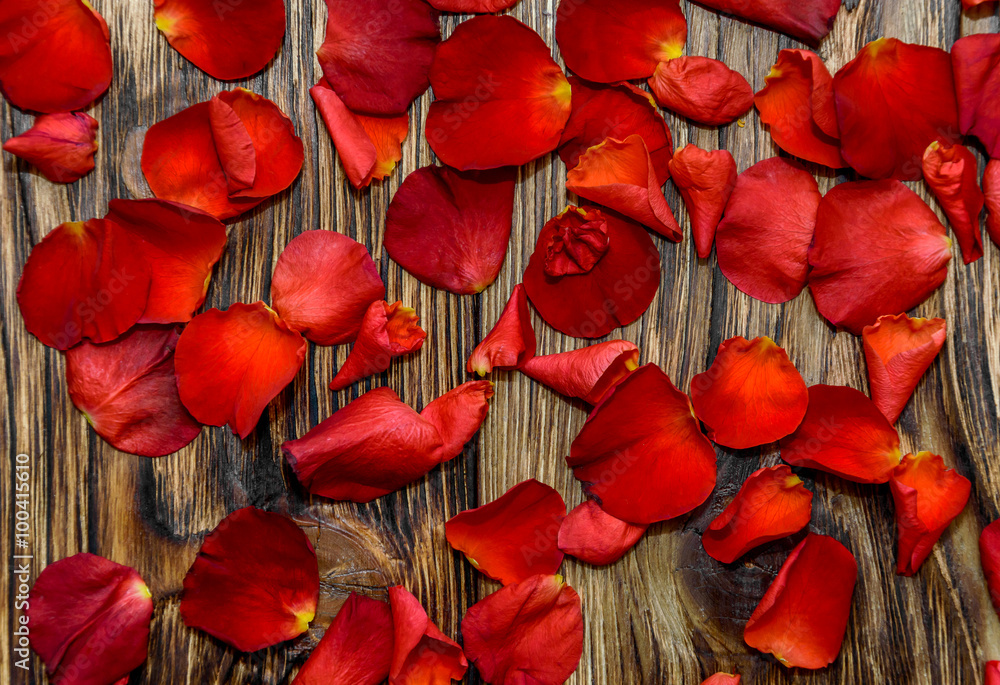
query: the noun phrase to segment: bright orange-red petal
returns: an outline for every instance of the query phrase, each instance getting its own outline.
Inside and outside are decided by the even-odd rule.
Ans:
[[[554,354],[534,357],[526,362],[520,369],[524,374],[569,398],[579,398],[592,405],[597,404],[609,390],[638,367],[639,349],[635,344],[624,340],[612,340],[591,345],[580,349]]]
[[[421,348],[427,334],[418,324],[419,318],[412,308],[403,307],[400,300],[392,304],[379,300],[370,305],[363,319],[357,339],[347,358],[329,385],[331,390],[339,391],[359,380],[387,370],[393,358],[417,351]]]
[[[94,156],[99,146],[95,141],[98,128],[97,120],[82,112],[42,115],[36,118],[32,127],[23,133],[4,142],[2,149],[17,156],[36,167],[45,178],[54,183],[73,183],[94,169]]]
[[[671,178],[682,196],[690,218],[691,232],[699,258],[706,258],[710,255],[718,226],[737,180],[737,168],[731,153],[726,150],[705,151],[691,143],[675,152],[669,163]]]
[[[985,685],[1000,685],[1000,661],[993,660],[995,661],[987,661],[985,669]],[[975,2],[972,4],[980,4]]]
[[[985,202],[983,193],[978,183],[978,171],[976,157],[965,146],[944,144],[934,141],[926,149],[922,162],[924,178],[944,211],[961,248],[964,263],[968,264],[981,258],[983,254],[979,217]]]
[[[386,603],[352,592],[293,681],[291,685],[377,685],[385,681],[389,674],[393,648],[393,621],[390,606]]]
[[[514,6],[520,0],[428,0],[430,5],[441,11],[451,12],[464,14],[469,13],[495,13]]]
[[[976,136],[984,145],[989,157],[1000,157],[1000,36],[996,33],[984,33],[962,37],[952,45],[951,56],[958,104],[960,129],[962,133]]]
[[[1000,160],[990,159],[987,164],[982,181],[986,209],[988,213],[986,220],[986,225],[989,236],[996,245],[1000,247]]]
[[[526,293],[522,284],[516,284],[500,317],[490,331],[476,347],[467,362],[467,372],[475,372],[481,377],[495,370],[508,370],[520,368],[536,354],[536,338],[531,322]]]
[[[414,685],[423,684],[446,685],[453,680],[461,680],[467,671],[468,663],[460,646],[442,633],[430,619],[418,599],[400,585],[388,589],[394,628],[393,652],[390,664],[389,685]]]
[[[421,418],[436,427],[444,442],[435,452],[439,462],[447,461],[460,454],[464,446],[478,430],[485,419],[489,407],[487,402],[494,394],[493,383],[486,381],[468,381],[449,391],[427,404],[420,412]]]
[[[754,97],[753,89],[744,77],[718,60],[699,56],[684,56],[659,63],[648,82],[657,101],[661,106],[697,123],[712,126],[728,124],[747,112],[753,107]]]
[[[800,39],[809,44],[815,44],[830,32],[841,4],[841,0],[812,0],[808,3],[797,0],[754,0],[750,3],[746,0],[698,0],[699,4],[739,17]]]
[[[992,603],[996,611],[1000,615],[1000,518],[989,524],[983,529],[979,541],[979,546],[981,558],[981,563]]]
[[[560,550],[586,563],[596,566],[609,565],[619,560],[641,539],[648,526],[628,523],[609,515],[593,500],[588,499],[570,512],[563,521],[558,533],[558,546]]]
[[[701,685],[740,685],[741,681],[741,677],[739,674],[717,673],[711,676],[702,682]]]

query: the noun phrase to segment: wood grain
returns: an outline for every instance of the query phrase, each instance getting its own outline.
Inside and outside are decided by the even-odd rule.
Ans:
[[[102,122],[96,171],[72,186],[53,185],[8,154],[0,175],[2,256],[2,410],[0,429],[10,459],[1,476],[4,554],[12,554],[14,455],[31,455],[33,572],[50,562],[86,550],[138,568],[157,598],[148,661],[130,683],[288,683],[347,593],[356,590],[383,597],[386,584],[403,583],[417,595],[446,634],[456,636],[464,609],[496,588],[448,548],[442,522],[458,511],[493,499],[521,480],[534,477],[556,487],[572,507],[583,497],[563,459],[586,411],[516,373],[499,373],[489,418],[461,456],[404,490],[363,506],[328,502],[305,494],[280,456],[279,443],[302,433],[369,388],[387,384],[416,408],[466,379],[464,360],[496,319],[521,274],[542,223],[565,205],[565,168],[555,154],[520,169],[511,250],[497,283],[479,296],[457,297],[422,285],[387,258],[381,242],[385,208],[404,175],[434,160],[421,135],[430,94],[415,103],[401,165],[388,181],[361,192],[351,190],[307,92],[320,75],[313,51],[322,43],[326,12],[320,0],[289,0],[285,45],[267,70],[241,84],[275,101],[292,119],[306,146],[306,165],[292,188],[231,225],[226,253],[210,286],[206,308],[267,298],[271,268],[284,245],[304,229],[343,231],[371,248],[391,296],[417,308],[430,334],[424,349],[381,375],[335,395],[325,388],[348,349],[311,348],[301,374],[271,405],[253,436],[242,442],[225,429],[207,428],[189,448],[156,461],[119,453],[96,437],[66,395],[63,358],[25,333],[15,301],[16,282],[31,247],[60,222],[103,216],[108,199],[149,194],[137,165],[143,132],[151,124],[225,89],[174,52],[154,28],[151,1],[93,0],[110,25],[116,74],[110,91],[91,113]],[[964,268],[956,250],[947,283],[916,312],[948,319],[948,342],[899,421],[904,449],[934,450],[974,482],[972,499],[915,578],[896,577],[893,512],[888,488],[856,485],[807,470],[802,475],[816,495],[811,529],[838,537],[854,552],[862,569],[841,658],[821,673],[790,671],[742,644],[742,626],[799,536],[768,545],[730,568],[706,556],[698,536],[753,469],[778,462],[776,448],[719,452],[719,487],[707,503],[687,516],[654,526],[633,551],[613,567],[597,569],[567,559],[563,573],[583,598],[586,627],[584,656],[571,684],[696,684],[716,670],[740,671],[748,684],[980,684],[984,660],[1000,658],[1000,626],[984,588],[976,544],[979,528],[1000,515],[1000,252],[990,243],[982,260]],[[226,513],[248,504],[284,511],[300,520],[317,544],[323,578],[319,625],[300,640],[252,655],[239,654],[203,634],[187,629],[179,618],[177,593],[202,538]],[[859,339],[827,327],[807,294],[779,307],[754,301],[730,286],[711,260],[697,259],[690,239],[676,246],[655,238],[662,252],[662,287],[646,315],[618,333],[641,346],[643,362],[657,362],[682,389],[710,363],[721,339],[769,335],[786,348],[807,381],[867,387]],[[958,0],[848,0],[819,52],[833,70],[847,62],[864,43],[881,35],[947,48],[962,34],[999,30],[995,3],[963,17]],[[721,58],[759,89],[780,48],[799,46],[793,40],[684,2],[690,28],[688,53]],[[753,111],[738,125],[707,129],[667,115],[676,143],[731,149],[741,170],[778,152]],[[17,683],[45,682],[41,661],[33,657],[29,674],[14,668],[10,648],[16,613],[9,609],[0,628],[0,670]],[[554,0],[524,0],[510,11],[554,46]],[[555,333],[536,318],[540,353],[568,350],[584,344]],[[31,117],[4,104],[0,131],[4,140],[28,128]],[[10,608],[17,594],[9,572],[2,575],[0,594]],[[823,191],[845,178],[816,167]],[[668,184],[667,197],[678,218],[686,216],[676,191]],[[442,26],[450,33],[459,18],[445,17]]]

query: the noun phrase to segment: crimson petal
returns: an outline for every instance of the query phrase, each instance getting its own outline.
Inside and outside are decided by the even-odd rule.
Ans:
[[[683,198],[690,217],[691,231],[699,258],[709,258],[717,229],[722,218],[728,201],[737,182],[737,168],[731,153],[726,150],[704,151],[691,143],[675,152],[669,163],[669,170],[674,183]]]
[[[982,33],[961,38],[952,45],[951,55],[958,105],[960,129],[962,133],[976,136],[985,146],[990,157],[1000,157],[1000,58],[1000,35],[993,33]]]
[[[389,685],[403,685],[425,683],[439,685],[445,685],[453,680],[461,680],[467,671],[468,663],[460,646],[442,633],[430,619],[418,599],[401,586],[389,588],[389,600],[391,606],[394,630],[393,652],[390,666]]]
[[[980,535],[979,544],[981,563],[992,603],[996,611],[1000,615],[1000,518],[986,526]]]
[[[719,11],[728,13],[800,39],[809,44],[815,44],[830,32],[842,0],[816,0],[804,3],[797,0],[757,0],[750,2],[743,0],[697,0],[698,3]]]
[[[516,284],[500,317],[492,329],[474,349],[467,362],[467,369],[470,373],[474,371],[481,377],[495,370],[508,370],[520,368],[534,357],[536,349],[536,338],[531,322],[526,293],[522,284]]]
[[[95,140],[98,127],[98,121],[83,112],[40,115],[27,131],[4,142],[3,149],[37,167],[44,177],[54,183],[73,183],[94,169],[94,155],[98,148]]]
[[[753,107],[754,99],[753,89],[744,77],[718,60],[697,56],[682,56],[658,64],[648,83],[658,103],[662,106],[697,123],[713,126],[727,124],[735,120]]]
[[[567,397],[580,399],[592,405],[596,404],[606,395],[608,391],[638,367],[639,349],[635,344],[624,340],[612,340],[561,353],[532,357],[520,369],[524,374]]]
[[[393,621],[391,609],[388,604],[352,592],[293,681],[291,685],[377,685],[388,678],[393,648]]]
[[[400,300],[391,305],[384,301],[376,301],[370,305],[362,322],[356,343],[329,386],[331,390],[339,391],[361,379],[387,370],[393,358],[417,351],[422,347],[426,334],[417,323],[419,319],[412,308],[402,307]]]
[[[557,541],[560,550],[586,563],[596,566],[609,565],[619,560],[640,540],[647,529],[647,525],[637,525],[626,522],[609,515],[594,500],[587,500],[568,513],[559,529]]]
[[[986,166],[982,182],[982,188],[984,192],[985,203],[988,213],[986,220],[987,231],[995,244],[1000,246],[1000,160],[990,159]]]
[[[977,180],[978,171],[976,157],[965,146],[943,144],[933,141],[924,152],[922,166],[924,178],[946,215],[959,243],[965,265],[977,260],[983,255],[979,216],[986,200]]]

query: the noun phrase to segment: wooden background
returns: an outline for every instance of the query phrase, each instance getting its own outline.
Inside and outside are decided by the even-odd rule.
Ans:
[[[308,498],[279,454],[280,442],[298,436],[364,390],[386,384],[417,408],[466,379],[464,360],[497,317],[526,263],[541,224],[565,205],[565,168],[554,154],[520,171],[511,248],[499,280],[482,295],[459,297],[421,285],[387,258],[381,240],[386,205],[405,174],[433,160],[421,134],[430,94],[416,102],[400,168],[384,183],[356,193],[350,188],[307,92],[321,74],[313,54],[324,38],[325,9],[319,0],[288,0],[287,38],[273,65],[243,85],[274,100],[292,119],[306,146],[306,166],[292,188],[231,225],[228,246],[208,293],[207,308],[267,298],[272,267],[283,246],[302,230],[320,228],[348,233],[371,248],[392,297],[417,308],[430,335],[422,351],[383,374],[335,396],[325,388],[348,349],[312,348],[300,376],[271,405],[254,434],[242,443],[226,429],[207,428],[191,446],[170,457],[147,459],[117,452],[97,438],[67,397],[62,356],[25,333],[15,301],[16,282],[31,247],[60,222],[103,216],[108,199],[147,195],[137,162],[145,127],[226,88],[185,61],[154,28],[150,0],[93,1],[110,26],[116,73],[110,91],[92,111],[101,124],[97,171],[72,186],[53,185],[7,153],[2,160],[2,418],[0,428],[10,459],[1,476],[5,555],[11,553],[13,455],[31,455],[33,569],[83,550],[138,568],[157,600],[148,662],[130,678],[132,683],[288,683],[323,629],[292,643],[245,656],[181,624],[177,591],[204,535],[228,512],[249,504],[288,512],[304,522],[317,544],[323,578],[320,623],[327,622],[352,589],[383,597],[386,584],[403,583],[419,597],[444,631],[455,638],[464,609],[496,588],[447,547],[442,522],[459,511],[493,499],[521,480],[534,477],[556,487],[572,507],[583,497],[563,459],[586,411],[516,373],[500,373],[487,422],[462,455],[414,485],[364,506]],[[811,529],[842,540],[859,559],[860,577],[841,658],[822,672],[790,671],[743,645],[742,627],[798,537],[765,546],[730,568],[705,555],[698,536],[753,470],[779,461],[775,446],[741,452],[719,451],[719,487],[707,503],[687,516],[654,526],[632,552],[611,568],[591,568],[567,558],[562,572],[583,598],[586,632],[583,660],[570,683],[641,683],[695,685],[715,670],[740,671],[748,683],[980,684],[984,660],[1000,658],[1000,624],[987,599],[976,546],[979,529],[1000,514],[1000,387],[1000,251],[988,243],[984,259],[964,268],[956,247],[947,283],[916,313],[948,319],[948,342],[899,421],[904,449],[937,451],[975,484],[969,504],[913,579],[894,575],[895,531],[889,488],[861,486],[806,470],[802,476],[816,495]],[[658,295],[643,318],[617,333],[641,345],[641,362],[657,362],[682,389],[712,361],[718,342],[735,335],[768,335],[785,347],[809,384],[827,382],[867,389],[860,340],[827,327],[806,292],[786,305],[764,305],[736,291],[709,260],[697,260],[690,240],[673,245],[653,236],[662,251],[663,279]],[[819,52],[834,72],[865,43],[882,35],[947,48],[962,34],[998,30],[995,4],[963,17],[957,0],[848,0]],[[779,49],[799,46],[791,39],[683,2],[690,26],[687,53],[721,58],[760,89]],[[701,128],[667,115],[676,143],[731,149],[741,170],[778,152],[753,111],[743,127]],[[509,13],[528,23],[554,47],[554,0],[524,0]],[[9,609],[0,629],[0,665],[13,682],[43,682],[41,662],[33,658],[30,676],[12,668],[10,646],[15,612]],[[568,350],[584,344],[555,333],[536,318],[540,354]],[[3,104],[3,140],[29,127],[31,117]],[[9,608],[15,595],[9,572],[1,575],[0,593]],[[686,213],[670,184],[667,198],[686,227]],[[841,179],[817,167],[823,191]],[[458,19],[443,18],[446,34]]]

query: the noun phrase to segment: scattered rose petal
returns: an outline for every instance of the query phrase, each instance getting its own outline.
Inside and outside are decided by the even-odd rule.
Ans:
[[[556,545],[560,525],[566,514],[566,505],[556,490],[532,478],[515,486],[497,499],[483,506],[461,512],[447,521],[445,525],[446,537],[452,548],[463,553],[476,569],[505,585],[521,582],[534,575],[556,573],[565,555]]]
[[[436,52],[430,74],[435,100],[430,105],[425,130],[427,141],[443,163],[460,170],[484,169],[525,164],[553,150],[558,146],[571,109],[571,88],[563,72],[552,59],[550,49],[536,33],[511,16],[479,16],[460,23],[449,39],[443,42]]]
[[[53,682],[72,683],[114,682],[125,678],[146,660],[150,622],[154,608],[149,589],[136,570],[93,554],[81,553],[47,565],[32,586],[24,610],[30,629],[30,644],[42,659]]]
[[[753,89],[744,77],[718,60],[697,56],[683,56],[658,64],[648,83],[657,101],[661,106],[697,123],[712,126],[728,124],[747,112],[753,107],[754,99]]]
[[[154,0],[154,15],[157,27],[175,50],[213,78],[226,81],[244,79],[262,70],[276,55],[284,37],[286,20],[283,0],[243,0],[225,3],[209,3],[202,0]]]
[[[356,341],[350,353],[329,386],[331,390],[339,391],[364,378],[387,370],[392,359],[421,349],[427,333],[418,325],[419,318],[412,308],[403,307],[400,300],[391,305],[385,301],[375,301],[369,307],[364,318]]]
[[[757,470],[748,477],[737,494],[723,512],[716,517],[702,535],[702,541],[707,554],[726,564],[732,563],[752,549],[768,542],[794,534],[807,526],[811,518],[812,493],[804,487],[800,478],[793,474],[788,466],[783,464]]]
[[[780,442],[781,458],[792,465],[819,469],[859,483],[886,483],[901,460],[898,434],[873,403],[860,391],[845,386],[814,385],[809,388],[809,405],[804,419],[798,429]]]
[[[740,685],[741,681],[741,676],[738,674],[733,674],[723,673],[719,672],[711,676],[702,682],[701,685]]]
[[[466,653],[486,683],[532,683],[538,685],[559,685],[567,681],[577,668],[583,649],[583,622],[580,597],[559,575],[536,575],[516,584],[506,586],[470,607],[463,619],[461,628]]]
[[[559,331],[575,337],[595,338],[634,321],[649,307],[659,286],[660,256],[648,233],[632,222],[593,208],[578,208],[571,205],[542,228],[523,278],[523,283],[530,300],[543,319]],[[578,260],[563,259],[563,253],[580,256]],[[580,268],[570,268],[570,260]]]
[[[352,592],[293,681],[293,685],[378,685],[388,678],[393,649],[393,619],[391,609],[387,603],[369,598]]]
[[[204,631],[241,651],[250,652],[292,639],[305,632],[315,616],[319,593],[318,563],[313,547],[301,529],[290,518],[253,507],[245,507],[230,514],[205,538],[195,560],[184,579],[180,610],[185,625]]]
[[[443,634],[430,619],[418,599],[400,585],[388,589],[394,628],[393,652],[390,666],[389,685],[415,685],[422,683],[445,685],[453,680],[461,680],[467,671],[468,663],[460,646]]]
[[[986,664],[985,681],[985,685],[1000,685],[1000,661],[988,661]]]
[[[938,48],[904,43],[894,38],[880,38],[864,46],[855,58],[836,73],[833,85],[841,144],[841,153],[845,161],[863,176],[876,179],[889,178],[917,181],[921,175],[921,159],[926,148],[932,141],[958,142],[958,116],[951,62],[948,53]]]
[[[810,534],[793,550],[748,621],[744,633],[746,643],[757,650],[772,654],[785,666],[812,669],[824,668],[835,660],[841,648],[850,612],[853,593],[857,577],[857,563],[852,553],[838,541],[824,535]]]
[[[921,378],[940,351],[946,339],[946,322],[942,319],[911,318],[903,314],[881,316],[874,325],[863,328],[862,336],[869,377],[870,394],[874,403],[890,423],[895,423]]]
[[[926,452],[906,455],[891,476],[889,483],[895,505],[898,540],[897,573],[908,576],[915,574],[929,555],[934,545],[954,518],[958,516],[967,503],[971,488],[970,481],[951,469],[946,469],[942,457]]]
[[[494,282],[504,262],[511,232],[514,203],[515,172],[512,168],[481,172],[459,172],[447,167],[426,166],[408,175],[392,198],[387,212],[384,245],[390,257],[421,282],[459,294],[479,293]]]
[[[714,487],[716,479],[716,456],[711,444],[702,433],[687,396],[675,388],[668,377],[655,365],[650,364],[640,368],[618,384],[592,412],[573,443],[567,462],[574,470],[575,477],[585,483],[585,490],[598,501],[606,513],[625,521],[638,524],[648,524],[675,517],[690,511],[705,501]]]
[[[735,449],[745,449],[773,442],[790,434],[798,427],[806,413],[809,395],[804,381],[784,350],[766,336],[749,341],[738,336],[722,342],[711,368],[691,379],[691,399],[695,414],[707,426],[709,438],[719,444]]]
[[[986,223],[988,234],[996,245],[1000,247],[1000,160],[991,159],[987,163],[982,182],[982,187],[985,199],[985,204],[988,212]]]
[[[986,148],[989,157],[1000,157],[1000,68],[1000,36],[996,33],[984,33],[962,37],[955,42],[950,51],[958,104],[959,124],[962,133],[976,136]]]
[[[979,216],[986,201],[978,183],[978,171],[976,157],[965,146],[944,144],[934,141],[928,147],[924,154],[922,167],[925,180],[944,211],[959,243],[965,265],[978,260],[983,254]]]
[[[731,194],[737,182],[737,168],[731,153],[726,150],[705,151],[691,143],[675,152],[669,163],[669,170],[674,184],[680,192],[689,214],[693,238],[699,258],[709,258],[717,229]]]
[[[916,194],[897,180],[843,182],[829,191],[820,202],[813,243],[808,252],[810,266],[809,285],[818,310],[828,321],[857,335],[880,316],[907,311],[921,303],[944,282],[950,257],[950,241],[935,214]]]
[[[277,260],[271,282],[271,300],[274,308],[288,325],[317,345],[338,345],[355,340],[371,302],[384,299],[385,289],[377,267],[365,247],[349,237],[332,231],[310,230],[302,233],[289,242]]]
[[[614,563],[620,559],[640,540],[647,529],[647,525],[637,525],[625,522],[607,514],[595,501],[588,499],[570,512],[563,521],[558,533],[558,549],[586,563],[596,566],[602,566]]]
[[[992,603],[996,611],[1000,615],[1000,519],[994,521],[983,529],[979,541],[979,546],[981,557],[981,563]]]
[[[95,169],[94,155],[98,148],[96,137],[99,122],[85,113],[67,113],[45,114],[36,118],[32,127],[23,133],[4,142],[3,149],[35,166],[46,179],[54,183],[73,183]]]
[[[472,13],[496,13],[514,6],[520,0],[428,0],[431,5],[437,9],[443,11],[463,14]]]
[[[435,451],[439,462],[447,461],[460,454],[465,445],[479,429],[488,411],[487,401],[494,395],[493,383],[486,381],[469,381],[453,389],[426,405],[420,413],[421,418],[435,426],[442,438],[444,444]]]
[[[806,285],[809,265],[808,252],[813,238],[821,196],[815,178],[796,162],[773,156],[754,165],[739,175],[715,237],[718,264],[723,273],[738,289],[756,299],[770,303],[786,302],[796,297]]]
[[[757,0],[750,2],[743,0],[698,0],[698,3],[719,11],[728,13],[800,39],[809,44],[816,44],[829,33],[841,4],[841,0],[819,0],[807,2],[796,0]]]
[[[475,372],[482,377],[495,370],[510,370],[520,368],[534,357],[536,349],[536,338],[531,322],[526,293],[522,284],[516,284],[506,306],[491,330],[476,347],[467,362],[467,372]]]
[[[567,397],[580,399],[594,406],[616,385],[638,367],[639,349],[635,344],[624,340],[612,340],[561,353],[532,357],[520,369],[524,374]]]
[[[175,352],[175,367],[180,398],[193,417],[204,424],[218,426],[229,424],[234,433],[244,439],[253,431],[267,405],[292,381],[303,363],[307,344],[300,334],[292,329],[270,308],[262,302],[251,304],[234,303],[227,311],[211,309],[193,318],[182,333]]]

